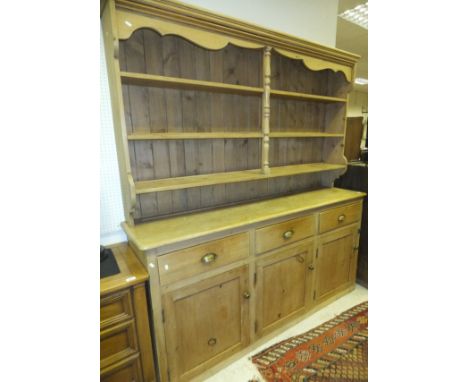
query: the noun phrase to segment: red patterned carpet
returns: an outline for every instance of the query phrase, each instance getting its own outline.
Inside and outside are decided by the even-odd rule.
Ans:
[[[333,319],[307,332],[276,344],[252,357],[252,361],[257,367],[266,381],[271,382],[356,382],[367,381],[368,327],[368,302],[364,302],[342,313]]]

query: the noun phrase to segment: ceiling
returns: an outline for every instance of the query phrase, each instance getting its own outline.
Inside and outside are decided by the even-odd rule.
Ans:
[[[361,57],[357,64],[357,70],[356,77],[360,77],[368,79],[368,30],[346,20],[338,16],[337,23],[336,48],[351,52],[360,55]],[[367,2],[364,0],[339,0],[338,9],[338,14],[339,14],[358,5]],[[354,90],[368,92],[368,86],[354,84]]]

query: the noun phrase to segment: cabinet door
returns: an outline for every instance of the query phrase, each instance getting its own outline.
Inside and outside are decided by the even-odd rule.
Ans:
[[[257,336],[261,336],[270,331],[274,330],[284,322],[296,315],[302,314],[312,303],[312,297],[314,266],[313,251],[314,243],[312,239],[300,244],[293,244],[264,257],[260,257],[256,263],[257,285],[256,304],[257,310],[255,327]]]
[[[163,301],[169,370],[172,380],[187,380],[240,349],[246,346],[249,342],[249,309],[248,270],[247,265],[222,274],[164,294]]]
[[[356,265],[355,259],[357,251],[356,247],[358,232],[358,226],[355,225],[348,228],[337,230],[325,235],[322,235],[319,239],[319,243],[316,274],[316,303],[326,299],[345,288],[353,284],[355,279]]]

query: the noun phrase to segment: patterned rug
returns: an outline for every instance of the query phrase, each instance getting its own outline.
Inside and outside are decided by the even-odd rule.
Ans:
[[[307,332],[276,344],[252,357],[252,361],[267,382],[356,382],[367,381],[368,325],[368,302],[364,302],[342,313],[333,319]]]

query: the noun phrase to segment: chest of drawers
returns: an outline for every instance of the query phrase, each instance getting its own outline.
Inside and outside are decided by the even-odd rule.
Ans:
[[[147,301],[145,283],[148,278],[148,274],[131,249],[127,244],[118,244],[111,247],[120,270],[118,274],[100,279],[100,367],[101,381],[110,382],[152,382],[156,381],[154,366],[152,343],[148,318]]]

